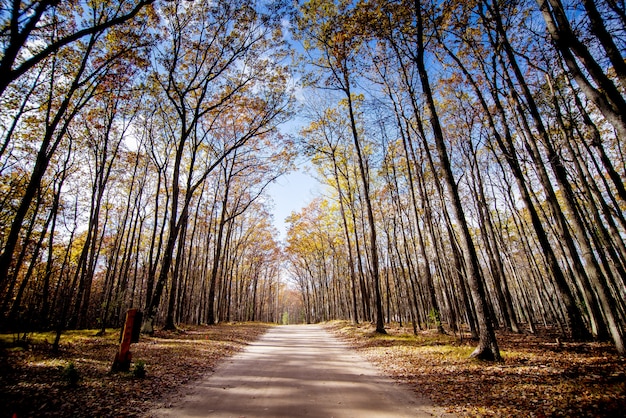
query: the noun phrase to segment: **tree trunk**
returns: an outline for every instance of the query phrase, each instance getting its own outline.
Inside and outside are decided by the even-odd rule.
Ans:
[[[356,149],[360,175],[363,187],[363,196],[365,201],[370,238],[370,252],[373,284],[375,297],[376,319],[376,333],[386,334],[384,323],[384,318],[381,295],[378,250],[376,232],[376,225],[371,200],[369,174],[365,163],[357,128],[349,82],[347,71],[344,71],[344,89],[347,99],[351,130],[354,144]]]
[[[488,314],[486,294],[477,255],[465,217],[456,182],[454,178],[437,112],[436,107],[424,61],[424,52],[421,4],[417,0],[414,2],[417,27],[417,48],[415,62],[430,115],[430,121],[440,162],[452,207],[460,229],[460,244],[464,253],[468,284],[471,290],[479,326],[479,339],[478,346],[471,356],[480,359],[496,361],[501,361],[501,358],[491,319]]]

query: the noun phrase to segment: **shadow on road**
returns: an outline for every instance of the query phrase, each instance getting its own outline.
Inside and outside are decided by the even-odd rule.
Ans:
[[[348,348],[320,326],[309,325],[305,326],[282,326],[273,328],[259,340],[248,347],[246,351],[233,357],[213,374],[189,387],[191,392],[173,402],[172,407],[151,411],[148,416],[155,417],[388,417],[416,417],[449,416],[433,406],[427,399],[417,397],[414,393],[380,374],[373,366]]]

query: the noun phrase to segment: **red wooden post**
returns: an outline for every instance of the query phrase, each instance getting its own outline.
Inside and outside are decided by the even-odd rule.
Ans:
[[[135,320],[141,318],[141,314],[138,315],[138,309],[130,309],[127,313],[121,342],[119,351],[116,355],[112,368],[112,371],[129,371],[132,357],[130,350],[130,346],[133,339],[133,332]]]

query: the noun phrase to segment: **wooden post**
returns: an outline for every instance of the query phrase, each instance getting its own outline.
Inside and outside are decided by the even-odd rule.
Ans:
[[[130,309],[127,313],[119,350],[115,357],[112,367],[112,372],[123,371],[129,371],[132,357],[130,350],[130,346],[132,342],[137,342],[136,333],[132,331],[136,329],[135,322],[137,320],[141,321],[141,313],[136,309]]]

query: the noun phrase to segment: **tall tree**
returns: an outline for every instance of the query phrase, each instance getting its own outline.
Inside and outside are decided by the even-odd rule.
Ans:
[[[193,196],[210,174],[224,159],[251,139],[273,130],[284,114],[289,103],[289,96],[286,89],[284,68],[277,64],[280,52],[279,16],[265,14],[255,9],[254,2],[243,0],[236,2],[220,2],[200,1],[192,3],[177,1],[164,7],[169,25],[162,28],[165,40],[155,61],[154,86],[164,101],[160,102],[160,117],[168,121],[166,135],[170,136],[174,154],[170,187],[172,192],[168,216],[169,222],[159,273],[151,297],[146,303],[143,330],[151,333],[162,293],[170,275],[176,245]],[[218,125],[234,127],[236,135],[224,135],[214,128]],[[173,286],[178,278],[173,276]]]
[[[351,233],[354,228],[349,221],[346,208],[348,204],[346,194],[351,192],[346,184],[346,179],[350,174],[345,165],[346,159],[345,155],[348,151],[342,152],[347,135],[345,124],[341,123],[341,109],[319,109],[316,104],[310,125],[304,128],[301,132],[306,144],[306,153],[311,156],[319,171],[326,171],[326,159],[331,163],[330,174],[332,184],[336,191],[345,235],[348,258],[350,276],[352,287],[352,318],[355,323],[359,322],[357,298],[357,274],[355,270],[355,258]]]
[[[354,89],[354,69],[362,40],[350,16],[350,2],[340,1],[337,5],[334,1],[322,0],[311,0],[301,6],[301,15],[297,20],[299,37],[304,40],[312,65],[317,66],[323,71],[323,84],[340,91],[344,94],[349,117],[350,127],[358,164],[369,230],[371,272],[375,295],[376,321],[376,332],[385,333],[380,284],[380,271],[377,238],[376,223],[372,206],[372,200],[370,172],[363,148],[361,133],[357,123],[356,107]]]
[[[126,22],[135,17],[150,2],[140,2],[136,5],[125,3],[116,7],[93,4],[82,4],[75,10],[71,4],[47,1],[24,4],[20,1],[12,2],[10,17],[4,16],[2,32],[8,34],[3,57],[0,63],[0,72],[5,75],[0,78],[0,96],[11,82],[30,71],[40,71],[35,66],[41,66],[49,81],[43,98],[39,99],[41,127],[39,150],[33,158],[34,162],[28,182],[15,213],[0,256],[0,288],[5,286],[9,278],[11,264],[15,250],[18,245],[24,220],[48,167],[60,144],[64,140],[74,118],[97,93],[100,86],[121,60],[127,59],[145,44],[133,42],[144,34],[146,21],[142,20],[115,33],[116,25]],[[114,36],[107,38],[107,34],[122,36],[136,37],[127,44],[112,42]],[[12,139],[7,135],[4,139],[3,151]],[[26,95],[23,100],[34,101],[33,97]],[[35,42],[35,31],[39,32],[36,38],[41,42]],[[85,27],[82,31],[76,31],[76,27]],[[73,42],[83,38],[83,42]]]

